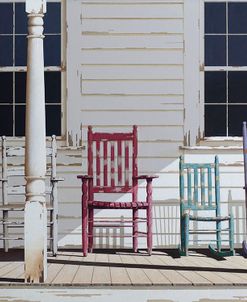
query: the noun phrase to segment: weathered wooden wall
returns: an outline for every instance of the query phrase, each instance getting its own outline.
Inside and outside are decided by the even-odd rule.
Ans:
[[[199,46],[186,44],[191,40],[188,31],[192,29],[195,36],[200,33],[192,26],[198,23],[198,19],[190,16],[190,8],[199,13],[200,7],[195,0],[68,0],[66,10],[67,20],[67,89],[66,116],[67,142],[61,142],[58,152],[58,175],[66,179],[59,189],[59,247],[74,246],[79,247],[81,243],[80,184],[76,178],[77,174],[86,173],[86,133],[88,125],[93,125],[97,130],[116,131],[130,130],[133,124],[138,125],[139,143],[139,173],[159,174],[159,179],[154,181],[154,246],[176,247],[179,242],[179,203],[178,156],[184,152],[186,160],[197,161],[212,161],[214,154],[219,154],[221,165],[222,202],[225,214],[231,208],[237,218],[235,227],[237,243],[243,240],[243,170],[240,140],[237,148],[225,147],[212,148],[204,147],[181,149],[181,146],[194,146],[203,134],[201,104],[199,104]],[[97,242],[98,247],[115,246],[130,247],[130,240],[112,240],[108,237]],[[114,216],[112,211],[98,211],[97,216]],[[140,198],[144,198],[145,182],[140,184]],[[112,230],[96,230],[97,233],[111,234]],[[206,146],[218,145],[222,143],[204,142]],[[129,215],[130,213],[122,211],[114,215]],[[125,196],[117,195],[118,200],[124,200]],[[145,241],[141,240],[142,246],[145,246]],[[194,236],[194,245],[198,244]],[[118,233],[122,232],[119,228]]]

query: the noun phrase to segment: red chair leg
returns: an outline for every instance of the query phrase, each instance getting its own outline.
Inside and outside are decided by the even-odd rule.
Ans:
[[[88,223],[88,212],[87,193],[87,183],[85,180],[82,185],[82,193],[83,191],[82,198],[82,240],[83,252],[83,256],[87,256],[88,248],[88,235],[87,231]]]
[[[153,254],[152,253],[152,208],[150,205],[147,209],[147,246],[149,255]]]
[[[93,209],[89,209],[88,222],[88,242],[89,240],[88,248],[90,249],[88,249],[91,254],[93,250],[93,232],[94,216],[94,211]]]
[[[133,209],[133,249],[135,253],[137,252],[138,248],[138,221],[137,223],[138,215],[138,211],[137,209]]]
[[[87,209],[84,208],[82,212],[82,238],[83,252],[83,256],[87,256],[88,248],[88,236],[87,232],[88,218],[88,213]]]

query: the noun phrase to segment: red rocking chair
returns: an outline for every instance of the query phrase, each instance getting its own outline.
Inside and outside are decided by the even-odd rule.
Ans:
[[[148,253],[152,254],[152,180],[158,176],[142,175],[138,177],[137,156],[137,126],[133,126],[133,131],[129,133],[109,133],[93,132],[91,126],[88,127],[88,175],[78,175],[77,178],[81,179],[82,183],[82,237],[83,255],[86,256],[88,251],[92,253],[93,245],[94,209],[128,209],[132,210],[132,218],[131,222],[134,253],[138,251],[138,237],[143,235],[147,237],[147,243]],[[99,201],[94,197],[94,193],[131,193],[130,202],[123,202]],[[146,180],[146,191],[147,193],[145,201],[138,201],[138,180]],[[138,221],[145,219],[147,227],[147,232],[138,232]],[[141,209],[146,211],[146,218],[138,218],[138,212]],[[108,221],[100,221],[103,222],[110,222]]]

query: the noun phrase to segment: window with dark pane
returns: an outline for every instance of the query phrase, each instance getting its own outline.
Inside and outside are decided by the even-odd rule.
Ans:
[[[226,105],[205,105],[205,131],[207,136],[225,136],[226,134]]]
[[[206,73],[205,71],[205,103],[225,103],[226,101],[226,87],[227,83],[226,82],[226,72],[222,71],[216,72],[207,71]]]
[[[205,3],[205,33],[220,33],[225,34],[226,32],[226,3]]]
[[[247,51],[247,2],[234,1],[228,2],[212,2],[205,3],[204,15],[205,27],[204,45],[205,55],[204,91],[205,107],[205,136],[237,136],[241,135],[241,125],[242,121],[247,119]]]
[[[13,136],[25,136],[25,115],[26,93],[26,73],[25,69],[27,62],[27,15],[25,11],[25,0],[21,2],[9,1],[0,4],[0,67],[5,67],[4,70],[0,70],[0,135]],[[44,46],[45,76],[45,98],[47,113],[46,112],[47,120],[47,136],[52,134],[61,135],[61,40],[61,2],[47,2],[47,12],[44,18],[44,35],[45,33]]]
[[[236,72],[238,71],[231,71],[233,72],[228,72],[228,102],[231,103],[246,103],[247,105],[247,71],[242,71]]]

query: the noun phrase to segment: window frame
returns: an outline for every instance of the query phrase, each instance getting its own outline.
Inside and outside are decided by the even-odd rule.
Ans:
[[[67,91],[66,86],[66,76],[67,78],[66,71],[66,42],[67,38],[66,21],[66,0],[49,0],[46,2],[61,3],[61,66],[44,66],[44,72],[49,71],[51,72],[58,71],[61,73],[61,135],[57,136],[57,140],[61,140],[62,141],[66,140],[66,125],[67,127],[66,120],[66,96],[67,98],[66,91]],[[27,67],[25,66],[0,66],[0,72],[27,72]],[[25,136],[8,136],[8,141],[23,141],[25,138]],[[4,0],[0,0],[0,3],[22,3],[26,0],[10,0],[12,1]],[[14,125],[14,119],[13,122]]]
[[[200,74],[199,102],[202,104],[201,109],[203,113],[203,125],[204,133],[203,140],[208,141],[208,142],[213,141],[213,142],[218,141],[222,142],[223,140],[237,142],[242,140],[242,136],[228,136],[230,135],[222,136],[205,136],[205,78],[205,72],[208,71],[247,71],[247,66],[205,66],[205,38],[204,40],[205,34],[205,10],[204,12],[205,3],[225,3],[230,2],[247,3],[247,0],[239,0],[235,1],[231,0],[200,0],[199,24],[200,37],[199,41],[200,45],[200,52],[199,56],[200,60],[199,64]],[[226,29],[226,35],[229,33]],[[226,118],[228,121],[228,113]],[[228,50],[226,49],[226,50],[228,54]],[[228,107],[230,105],[227,105],[227,109]],[[228,128],[227,131],[228,133]]]

